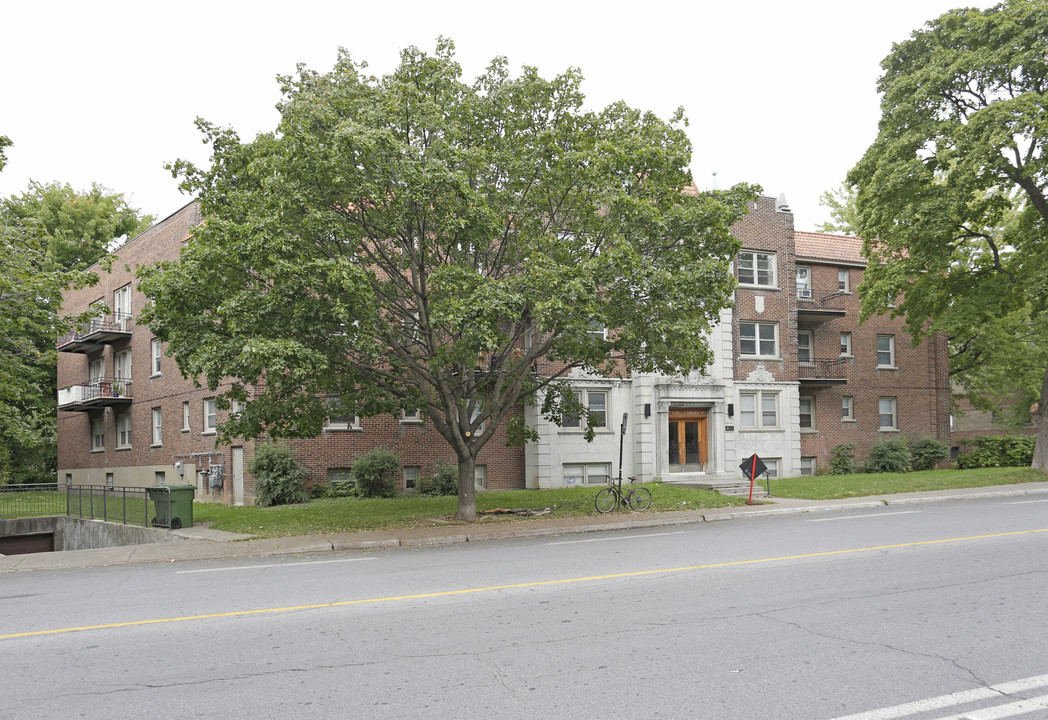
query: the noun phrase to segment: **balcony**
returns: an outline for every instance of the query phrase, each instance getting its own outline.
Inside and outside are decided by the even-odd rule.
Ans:
[[[797,300],[798,320],[804,322],[819,323],[836,318],[846,315],[845,306],[845,299],[846,293],[835,291],[831,293],[810,288],[797,288]]]
[[[798,361],[798,379],[802,385],[828,385],[845,384],[847,380],[848,359],[844,358],[836,358],[832,359],[815,359]]]
[[[115,378],[97,378],[86,383],[74,385],[59,389],[57,401],[58,409],[68,411],[88,411],[106,407],[127,405],[132,402],[131,379]]]
[[[131,337],[133,322],[131,315],[126,313],[114,313],[104,316],[93,318],[85,322],[72,332],[59,337],[57,347],[58,352],[89,353],[99,350],[105,344]]]

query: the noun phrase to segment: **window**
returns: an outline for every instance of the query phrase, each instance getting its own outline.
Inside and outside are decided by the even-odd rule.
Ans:
[[[105,439],[104,432],[105,424],[104,417],[91,418],[91,448],[92,452],[105,451]]]
[[[328,480],[331,485],[336,485],[354,482],[351,469],[349,468],[329,468],[327,472],[328,476]]]
[[[589,323],[589,329],[587,333],[594,341],[605,341],[608,339],[607,328],[601,323],[594,321]]]
[[[893,430],[897,429],[896,398],[890,397],[881,397],[879,400],[879,420],[880,430]]]
[[[737,267],[738,282],[742,285],[752,285],[768,287],[776,287],[775,273],[776,263],[774,254],[749,251],[743,251],[738,254]]]
[[[762,428],[774,428],[778,426],[777,413],[778,393],[762,391],[755,392],[743,392],[739,394],[740,417],[740,427],[745,428],[755,429]]]
[[[842,396],[842,421],[850,422],[854,420],[854,406],[853,397],[849,396]]]
[[[586,389],[575,391],[575,395],[588,410],[593,421],[592,428],[602,428],[607,426],[607,391]],[[579,416],[565,413],[562,417],[562,428],[581,428],[581,420]]]
[[[771,323],[741,322],[740,327],[740,351],[742,356],[763,357],[778,357],[777,338],[777,324]]]
[[[356,416],[352,413],[347,413],[343,406],[342,398],[335,396],[329,396],[327,399],[329,410],[329,414],[325,426],[325,430],[344,430],[357,429]]]
[[[843,357],[852,357],[852,332],[842,332],[840,335],[840,355]]]
[[[182,409],[183,419],[182,432],[189,432],[190,428],[190,404],[187,400],[182,403]]]
[[[162,413],[160,408],[152,408],[152,446],[162,446]]]
[[[423,421],[420,410],[416,408],[412,410],[404,409],[401,414],[401,423],[422,423]]]
[[[212,397],[203,399],[203,434],[213,434],[217,432],[217,416],[216,399]]]
[[[815,398],[811,396],[802,396],[799,398],[800,416],[799,414],[800,428],[803,430],[815,430],[815,425],[814,421],[815,415]]]
[[[797,356],[798,363],[806,365],[811,365],[814,359],[813,350],[814,343],[812,331],[798,331]]]
[[[105,363],[104,358],[99,358],[90,361],[89,366],[89,379],[93,382],[101,380],[104,376],[104,371]]]
[[[127,396],[129,393],[129,384],[131,380],[131,350],[126,350],[114,354],[114,384],[112,388],[114,394]]]
[[[567,464],[563,466],[565,486],[584,485],[595,485],[608,484],[610,477],[610,465],[606,463],[594,463],[590,464]]]
[[[475,487],[482,488],[487,488],[487,479],[486,466],[482,465],[476,465],[474,475],[475,483]]]
[[[797,297],[803,299],[812,299],[811,273],[811,268],[807,266],[796,265],[796,281]]]
[[[800,467],[800,476],[812,476],[815,474],[816,462],[816,457],[802,457]]]
[[[762,458],[767,468],[765,475],[771,478],[775,478],[779,477],[779,458]]]
[[[121,413],[116,416],[117,442],[117,449],[129,448],[131,445],[131,417],[130,413]]]
[[[152,375],[161,375],[162,344],[159,339],[153,339],[151,342],[151,371]]]
[[[404,486],[405,490],[414,490],[420,477],[420,467],[404,467],[403,470]]]
[[[845,268],[838,268],[838,291],[846,293],[850,292],[849,270]]]
[[[878,367],[895,367],[895,347],[893,335],[877,335],[876,339],[877,345],[877,363]]]
[[[154,474],[155,485],[166,485],[166,471],[155,471]]]
[[[114,301],[112,309],[113,313],[113,319],[118,328],[125,331],[130,329],[129,322],[131,318],[131,285],[129,284],[117,289],[114,293]]]

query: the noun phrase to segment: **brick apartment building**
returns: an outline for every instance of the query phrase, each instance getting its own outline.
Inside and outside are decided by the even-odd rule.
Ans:
[[[725,310],[709,338],[715,354],[711,368],[685,376],[594,377],[576,373],[569,378],[585,402],[606,418],[593,443],[586,443],[576,418],[558,426],[522,409],[541,439],[522,450],[506,447],[504,434],[495,435],[478,457],[477,485],[491,489],[602,484],[617,471],[622,416],[629,415],[622,451],[622,473],[644,481],[689,482],[724,488],[740,481],[739,461],[756,451],[779,477],[804,475],[827,463],[833,446],[854,441],[860,459],[872,444],[886,437],[933,437],[949,442],[949,400],[945,338],[939,336],[913,348],[900,321],[876,317],[859,327],[857,289],[865,264],[857,238],[793,231],[793,217],[783,198],[762,197],[733,230],[743,245],[735,266],[739,282],[734,309]],[[218,446],[216,428],[227,416],[215,404],[216,393],[184,379],[160,342],[133,318],[146,300],[136,289],[134,267],[174,257],[200,218],[198,205],[192,202],[117,250],[117,261],[95,287],[67,292],[63,306],[70,313],[104,301],[112,312],[59,339],[58,458],[60,482],[144,487],[159,482],[195,484],[198,498],[236,504],[254,502],[253,481],[246,469],[253,456],[253,441]],[[332,417],[319,437],[290,442],[313,482],[343,480],[355,458],[376,446],[391,449],[403,461],[402,490],[439,466],[454,465],[454,454],[423,416],[403,414],[370,418]]]

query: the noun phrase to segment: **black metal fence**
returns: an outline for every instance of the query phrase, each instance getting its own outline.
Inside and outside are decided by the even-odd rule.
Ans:
[[[841,380],[847,378],[847,359],[835,358],[831,359],[814,359],[798,362],[798,377],[802,380]]]
[[[170,528],[173,518],[170,489],[165,486],[148,487],[111,487],[95,485],[12,485],[0,487],[0,518],[37,517],[63,515],[67,516],[146,526]]]

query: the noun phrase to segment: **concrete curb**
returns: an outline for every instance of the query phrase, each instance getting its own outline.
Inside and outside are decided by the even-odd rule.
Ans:
[[[813,501],[771,498],[782,506],[766,505],[717,509],[676,511],[632,515],[571,518],[544,518],[526,522],[464,528],[460,525],[313,536],[301,536],[247,540],[245,536],[199,528],[195,531],[179,531],[182,541],[63,552],[0,556],[0,574],[21,572],[190,561],[276,556],[400,547],[418,547],[643,528],[652,528],[708,522],[878,508],[924,503],[1048,494],[1048,482],[973,490],[964,492],[944,491],[881,496],[850,500]]]

